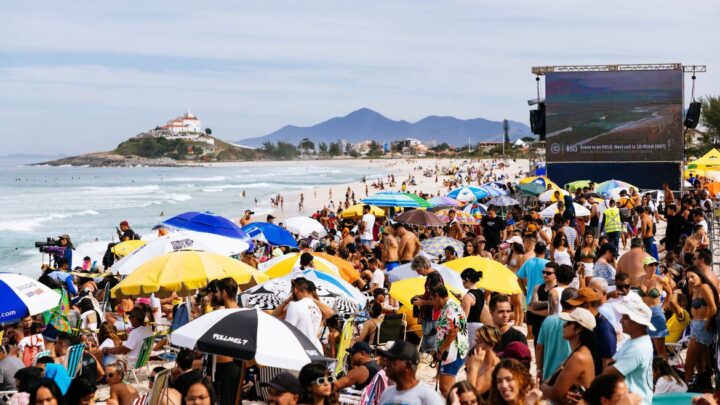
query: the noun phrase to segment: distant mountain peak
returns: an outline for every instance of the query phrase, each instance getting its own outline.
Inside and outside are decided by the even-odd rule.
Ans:
[[[482,118],[462,119],[450,116],[430,115],[414,123],[403,120],[393,120],[367,107],[362,107],[344,116],[332,118],[312,126],[306,127],[287,125],[272,133],[264,136],[236,141],[251,146],[260,146],[267,141],[276,142],[281,141],[296,144],[306,137],[317,144],[321,142],[329,143],[344,140],[355,143],[367,140],[375,140],[381,143],[408,138],[417,138],[426,144],[434,142],[439,144],[445,142],[456,146],[467,145],[469,137],[472,143],[501,141],[503,137],[503,121],[493,121]],[[518,122],[510,121],[510,141],[531,135],[529,126]]]

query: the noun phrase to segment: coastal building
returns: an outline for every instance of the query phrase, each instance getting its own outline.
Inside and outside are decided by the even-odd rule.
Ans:
[[[198,133],[202,132],[202,128],[200,119],[189,111],[187,111],[184,115],[173,119],[168,121],[166,125],[160,127],[160,129],[166,130],[174,134]]]

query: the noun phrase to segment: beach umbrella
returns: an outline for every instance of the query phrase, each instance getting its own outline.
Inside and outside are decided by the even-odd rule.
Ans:
[[[436,214],[428,211],[415,209],[407,211],[395,217],[394,222],[423,226],[433,227],[444,226],[446,221],[441,220]]]
[[[714,148],[700,158],[695,160],[691,163],[687,165],[688,170],[699,171],[720,171],[720,152]]]
[[[439,272],[443,279],[444,283],[450,286],[455,291],[464,293],[468,290],[464,288],[460,274],[442,264],[431,263],[433,269]],[[395,268],[391,271],[387,273],[388,277],[392,283],[411,278],[417,278],[420,276],[411,267],[411,263],[406,263]]]
[[[596,185],[594,191],[606,197],[611,197],[613,190],[620,189],[624,189],[626,190],[632,187],[639,191],[638,188],[626,182],[618,180],[613,179],[597,184]]]
[[[242,229],[251,239],[261,241],[273,246],[286,246],[294,248],[298,248],[297,242],[289,231],[274,224],[266,222],[256,222],[245,225]]]
[[[497,197],[506,195],[508,193],[504,190],[493,186],[478,186],[478,188],[484,191],[491,197]]]
[[[363,217],[363,207],[367,204],[356,204],[344,210],[340,214],[340,218],[350,218],[355,219]],[[381,208],[376,206],[370,205],[370,212],[377,217],[381,217],[385,216],[385,211]]]
[[[294,278],[303,277],[311,281],[315,284],[320,300],[340,313],[354,313],[363,308],[367,302],[367,297],[356,288],[345,281],[339,276],[313,269],[300,270],[281,277],[270,280],[244,291],[241,296],[241,300],[244,307],[253,307],[265,310],[270,310],[280,306],[285,299],[291,295],[291,283]]]
[[[39,314],[57,307],[61,299],[61,295],[43,284],[29,277],[23,275],[11,273],[0,273],[0,314],[0,324],[8,324],[18,321],[26,316],[31,316]]]
[[[500,196],[502,197],[498,197],[491,199],[488,203],[487,201],[487,206],[492,206],[490,205],[499,206],[509,206],[520,205],[520,202],[510,197],[504,196]]]
[[[392,283],[389,291],[389,295],[394,298],[405,306],[412,307],[411,299],[416,296],[424,294],[425,277],[415,276],[417,277],[405,279]],[[459,290],[454,288],[445,281],[445,286],[450,293],[449,295],[452,300],[459,302],[455,294],[461,295],[465,290]]]
[[[303,216],[297,216],[286,219],[285,224],[288,231],[301,237],[309,237],[313,232],[317,233],[318,237],[324,237],[327,233],[327,232],[321,223],[312,218]]]
[[[477,203],[473,203],[467,205],[463,210],[463,212],[478,220],[478,223],[482,215],[487,215],[487,207],[482,204]]]
[[[473,216],[466,212],[459,210],[455,210],[455,219],[462,224],[473,225],[477,225],[480,223],[479,219]],[[439,218],[446,223],[449,222],[449,209],[445,209],[437,212],[436,213]]]
[[[230,238],[209,233],[186,231],[176,231],[148,242],[130,254],[113,264],[111,268],[112,272],[121,275],[129,275],[140,266],[150,260],[168,253],[182,250],[191,251],[203,251],[215,253],[225,256],[236,255],[248,249],[249,245],[245,240]]]
[[[539,214],[542,218],[552,218],[558,213],[557,203],[554,203],[542,210]],[[583,217],[590,216],[591,212],[586,208],[579,204],[573,203],[574,208],[576,217]]]
[[[366,204],[375,205],[379,207],[393,207],[416,208],[427,208],[431,205],[425,200],[420,198],[420,200],[411,196],[410,193],[406,193],[391,191],[383,191],[369,196],[361,200]]]
[[[493,187],[497,189],[504,190],[506,189],[506,185],[504,183],[497,181],[493,182],[489,182],[482,185],[482,186],[487,187]]]
[[[259,365],[299,371],[306,363],[326,361],[313,342],[295,327],[283,320],[256,309],[238,308],[216,310],[203,315],[172,332],[169,340],[175,346],[192,349],[205,353],[220,355],[242,360],[255,360]]]
[[[590,180],[575,180],[577,181],[570,182],[565,184],[565,188],[569,189],[570,191],[574,191],[578,189],[583,189],[581,188],[589,187],[591,182]]]
[[[316,252],[312,252],[314,268],[327,273],[340,276],[347,282],[353,283],[360,278],[358,271],[354,268],[353,264],[341,258],[324,253]],[[294,252],[273,258],[258,265],[259,269],[271,278],[275,278],[284,276],[294,271],[299,271],[300,267],[300,258],[302,253],[298,252]]]
[[[174,292],[180,295],[193,295],[197,289],[205,287],[212,280],[230,277],[234,279],[242,289],[267,281],[269,277],[241,261],[214,253],[197,251],[179,251],[166,254],[147,261],[130,274],[111,290],[112,296],[122,298],[126,297],[147,296],[154,293],[158,297],[168,297]]]
[[[419,208],[424,208],[426,209],[431,207],[430,203],[425,199],[418,195],[413,193],[405,193],[411,198],[417,202],[419,204]]]
[[[121,242],[112,247],[111,250],[116,256],[122,257],[126,256],[131,253],[132,253],[142,246],[146,244],[146,241],[140,240],[126,240],[128,241]]]
[[[475,186],[470,186],[464,187],[457,188],[449,192],[446,196],[455,199],[461,202],[470,202],[485,198],[491,194],[485,189]]]
[[[452,246],[458,254],[461,257],[464,251],[464,246],[463,242],[456,239],[445,236],[440,236],[426,239],[421,242],[421,246],[422,250],[428,254],[433,256],[438,257],[443,254],[445,247]]]
[[[459,201],[447,196],[439,196],[429,199],[428,201],[433,208],[438,207],[459,207],[462,205]]]
[[[480,280],[477,284],[478,288],[482,288],[489,291],[499,292],[505,294],[516,294],[522,292],[518,282],[517,275],[502,264],[494,260],[479,256],[467,256],[448,262],[444,263],[444,265],[459,273],[468,268],[472,268],[477,271],[481,271],[482,273]]]
[[[543,186],[532,182],[530,183],[520,184],[516,187],[521,193],[533,196],[538,196],[547,189]]]
[[[544,187],[547,188],[548,184],[552,188],[561,188],[557,184],[553,182],[546,176],[542,175],[543,176],[533,176],[524,178],[519,180],[519,184],[535,183]]]
[[[551,189],[545,191],[538,196],[538,200],[542,202],[557,202],[558,200],[555,195],[556,191],[560,196],[560,200],[562,200],[564,196],[569,195],[569,193],[562,189]]]
[[[252,240],[243,232],[239,226],[229,219],[209,212],[200,212],[190,211],[171,218],[162,223],[180,229],[213,234],[233,238],[245,240],[252,247],[253,245]]]

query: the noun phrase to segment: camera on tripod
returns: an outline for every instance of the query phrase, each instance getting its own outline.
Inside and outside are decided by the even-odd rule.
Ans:
[[[35,242],[35,247],[38,248],[41,253],[60,254],[64,253],[65,247],[60,246],[59,239],[50,237],[47,237],[45,241]]]

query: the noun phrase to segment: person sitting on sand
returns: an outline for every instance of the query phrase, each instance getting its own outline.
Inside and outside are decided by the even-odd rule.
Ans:
[[[123,382],[125,378],[125,367],[123,363],[112,363],[106,367],[106,381],[109,386],[110,384],[110,396],[107,401],[107,405],[132,405],[139,396],[138,392],[131,384],[127,384]]]

